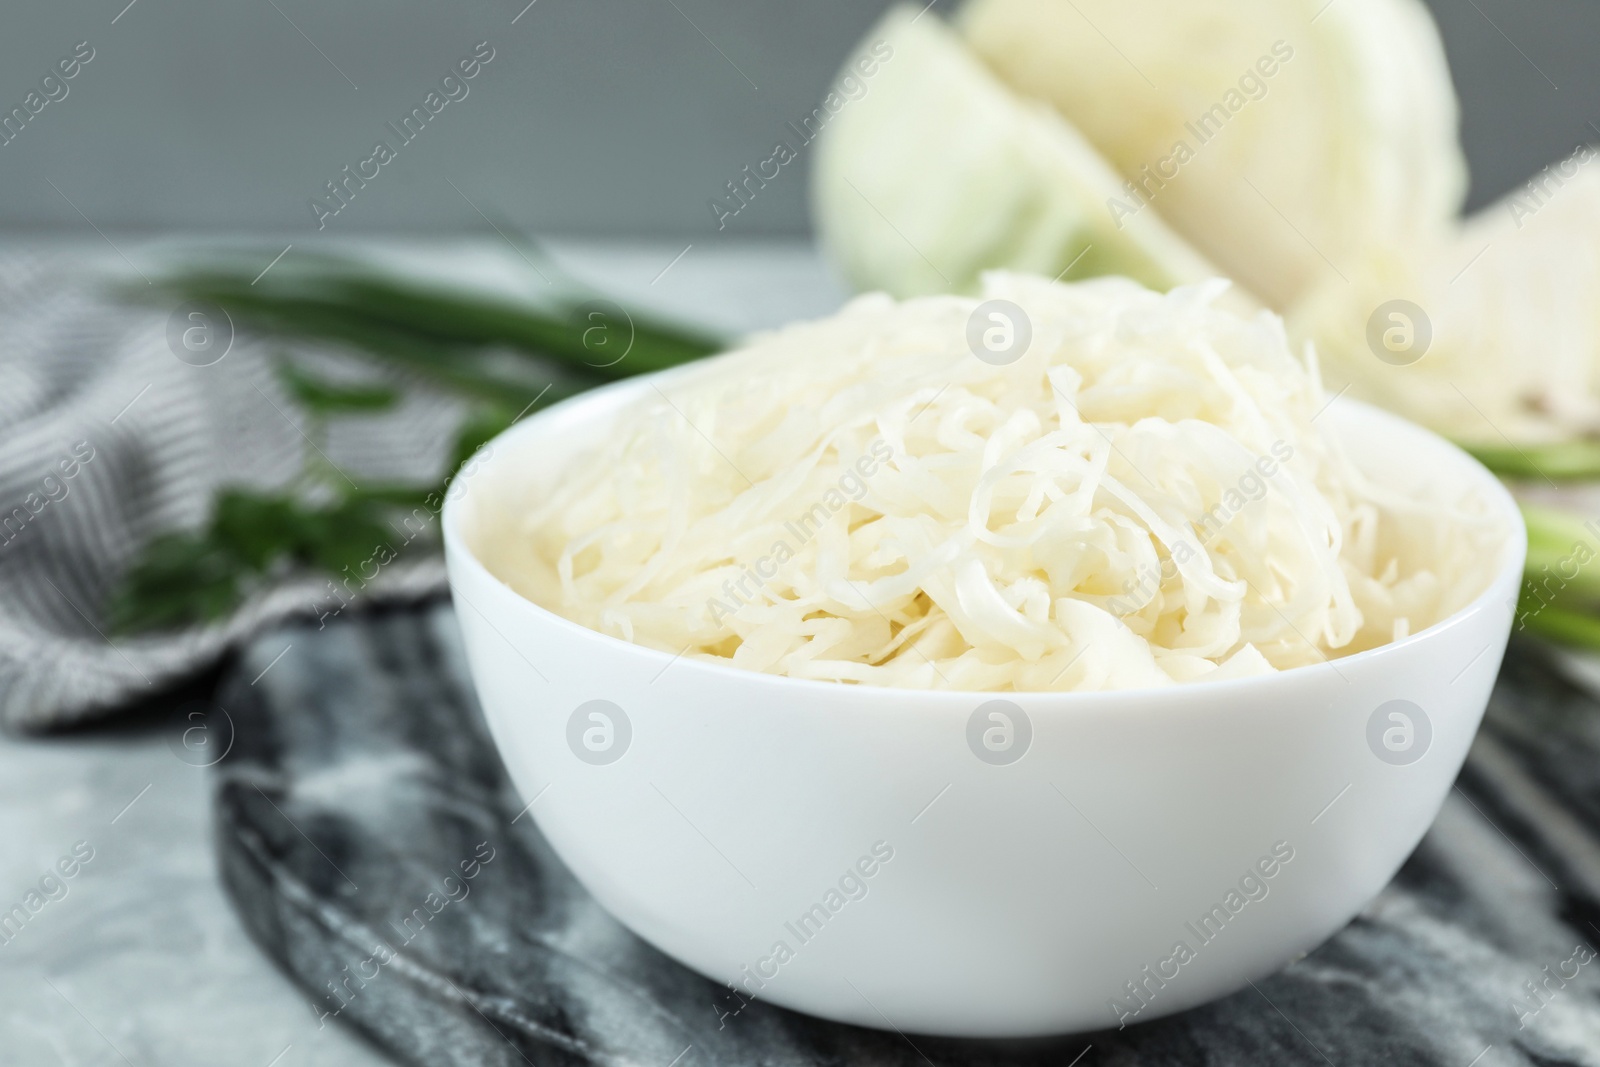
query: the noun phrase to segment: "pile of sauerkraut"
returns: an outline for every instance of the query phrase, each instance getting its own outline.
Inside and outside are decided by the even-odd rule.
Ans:
[[[1248,318],[1214,305],[1226,282],[1186,286],[1162,296],[1121,278],[1066,285],[1015,275],[988,275],[982,297],[858,298],[831,319],[789,327],[662,382],[617,421],[605,445],[571,464],[518,530],[507,579],[526,596],[584,626],[659,650],[792,677],[902,687],[1032,691],[1122,688],[1258,674],[1322,661],[1398,639],[1454,612],[1487,587],[1502,534],[1479,499],[1409,499],[1371,485],[1337,448],[1315,369],[1292,354],[1280,320],[1266,311]],[[969,327],[980,302],[1000,298],[1024,309],[1032,336],[1015,362],[977,358]]]

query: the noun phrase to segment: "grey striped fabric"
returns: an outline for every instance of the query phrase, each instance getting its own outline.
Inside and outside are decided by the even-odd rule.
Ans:
[[[0,722],[12,730],[38,730],[101,716],[203,669],[263,625],[296,613],[320,613],[340,605],[325,576],[290,577],[218,623],[186,631],[112,639],[103,617],[107,598],[144,543],[156,534],[203,524],[219,486],[281,488],[295,480],[310,448],[305,415],[286,394],[269,360],[283,347],[239,337],[221,360],[202,367],[179,359],[167,342],[169,309],[133,308],[110,299],[93,260],[77,254],[0,256]],[[350,355],[299,346],[292,353],[297,363],[333,380],[382,381],[405,386],[405,401],[387,412],[341,418],[328,427],[324,454],[353,481],[426,481],[440,475],[463,412],[459,402]],[[388,565],[363,591],[364,597],[413,599],[444,587],[442,559],[419,551]]]

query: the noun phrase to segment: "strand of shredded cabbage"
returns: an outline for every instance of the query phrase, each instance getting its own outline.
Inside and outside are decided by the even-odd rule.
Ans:
[[[661,650],[794,677],[899,687],[1034,691],[1140,687],[1259,674],[1313,663],[1398,639],[1456,611],[1488,585],[1497,535],[1481,501],[1411,501],[1368,485],[1315,420],[1326,403],[1313,360],[1294,357],[1279,319],[1265,311],[1250,319],[1213,305],[1228,285],[1220,280],[1157,294],[1120,278],[1063,286],[1023,275],[987,275],[982,299],[1009,299],[1029,315],[1033,340],[1015,363],[997,367],[976,358],[965,340],[975,298],[861,296],[830,319],[789,327],[667,379],[618,420],[606,444],[572,465],[522,523],[512,584],[533,600],[587,627]]]

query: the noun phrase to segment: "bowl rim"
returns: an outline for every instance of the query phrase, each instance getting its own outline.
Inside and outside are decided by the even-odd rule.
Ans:
[[[1507,487],[1475,457],[1439,434],[1391,412],[1340,393],[1327,401],[1324,411],[1339,401],[1394,429],[1428,436],[1459,464],[1473,470],[1487,486],[1489,499],[1509,525],[1498,568],[1480,593],[1450,615],[1400,639],[1353,654],[1265,674],[1217,680],[1198,679],[1166,685],[1104,690],[1015,690],[927,689],[797,678],[669,653],[585,627],[531,600],[494,574],[468,545],[459,527],[465,502],[472,494],[472,478],[466,479],[458,492],[453,483],[445,489],[441,523],[450,589],[455,596],[458,565],[514,599],[517,609],[542,625],[552,625],[579,639],[596,641],[610,654],[635,656],[664,670],[673,664],[732,682],[827,694],[934,701],[969,710],[974,699],[1026,700],[1029,710],[1082,705],[1148,704],[1153,700],[1188,694],[1219,697],[1327,674],[1348,682],[1339,667],[1361,668],[1405,655],[1420,645],[1436,641],[1505,597],[1501,588],[1513,580],[1519,588],[1527,550],[1527,532],[1517,504]],[[510,426],[485,444],[489,448],[511,447],[523,437],[541,433],[557,416],[571,418],[576,410],[595,404],[613,413],[631,396],[672,378],[704,368],[713,358],[608,383],[565,399]],[[1516,618],[1513,606],[1507,618],[1507,629]]]

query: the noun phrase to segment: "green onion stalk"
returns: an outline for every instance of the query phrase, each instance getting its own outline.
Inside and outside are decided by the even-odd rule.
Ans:
[[[1600,523],[1559,508],[1524,503],[1521,508],[1528,531],[1528,555],[1518,607],[1518,626],[1561,643],[1586,648],[1600,649]]]
[[[166,533],[151,540],[114,590],[107,606],[110,624],[119,635],[175,629],[219,620],[270,584],[291,574],[340,574],[401,540],[403,553],[437,538],[396,537],[397,524],[439,499],[450,477],[490,438],[528,413],[592,387],[636,374],[666,369],[719,351],[724,341],[712,333],[625,308],[560,276],[553,296],[527,300],[493,296],[387,272],[355,259],[319,255],[298,257],[259,277],[240,257],[176,270],[155,277],[153,285],[121,290],[124,299],[168,305],[197,302],[222,308],[237,330],[286,343],[273,358],[278,378],[307,415],[313,444],[324,438],[329,419],[388,411],[403,399],[396,387],[324,381],[297,363],[287,348],[295,341],[332,344],[379,365],[401,369],[467,402],[468,414],[457,433],[445,472],[425,483],[354,487],[322,457],[318,443],[295,482],[274,492],[234,485],[220,491],[205,522],[196,529]]]
[[[1528,555],[1517,610],[1517,627],[1562,644],[1585,649],[1600,650],[1600,517],[1587,517],[1557,506],[1524,502],[1520,506],[1528,533]],[[1600,442],[1579,440],[1549,444],[1466,446],[1489,469],[1512,484],[1540,482],[1556,486],[1600,482]]]

